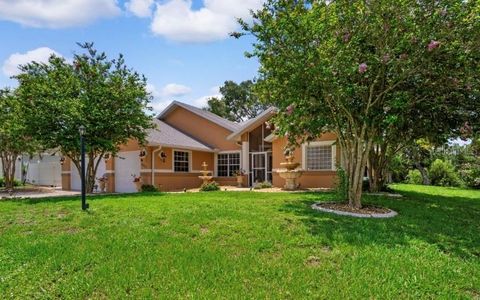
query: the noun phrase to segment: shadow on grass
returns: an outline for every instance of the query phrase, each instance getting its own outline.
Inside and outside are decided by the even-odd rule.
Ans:
[[[18,198],[4,199],[0,201],[5,202],[13,202],[21,204],[28,204],[32,205],[46,203],[52,203],[67,202],[80,201],[81,197],[80,195],[75,195],[73,196],[36,198]],[[94,201],[99,201],[111,199],[120,200],[130,199],[129,200],[141,198],[144,199],[144,198],[164,196],[166,194],[158,192],[154,193],[142,193],[120,194],[111,194],[103,195],[99,194],[87,195],[87,202]]]
[[[280,210],[300,216],[311,234],[317,236],[327,244],[346,243],[360,247],[374,245],[383,245],[389,247],[406,246],[419,240],[435,246],[444,253],[464,258],[478,259],[480,255],[480,221],[480,201],[475,199],[458,197],[454,198],[415,192],[401,192],[406,197],[399,199],[377,196],[364,196],[363,203],[386,207],[397,211],[399,215],[391,219],[366,219],[341,216],[312,210],[311,206],[314,202],[333,200],[319,196],[303,195],[300,201],[287,202]]]

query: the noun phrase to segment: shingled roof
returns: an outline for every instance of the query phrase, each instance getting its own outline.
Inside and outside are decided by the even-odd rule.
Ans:
[[[196,150],[208,152],[214,152],[215,150],[208,146],[185,134],[164,122],[157,119],[153,119],[153,122],[157,127],[148,131],[147,140],[150,145],[169,147],[185,149],[192,150]]]
[[[177,107],[181,107],[189,111],[222,127],[229,130],[229,131],[234,132],[238,130],[241,126],[240,124],[230,121],[210,112],[193,106],[188,104],[177,101],[174,101],[156,117],[161,120]]]

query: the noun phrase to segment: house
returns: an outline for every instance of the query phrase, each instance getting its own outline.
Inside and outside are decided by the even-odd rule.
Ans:
[[[143,184],[151,184],[163,191],[173,191],[200,187],[201,183],[199,176],[204,162],[208,165],[208,169],[220,185],[236,185],[235,172],[242,170],[246,173],[243,181],[245,186],[251,186],[259,182],[267,181],[278,187],[283,187],[284,181],[276,172],[281,166],[286,139],[273,134],[267,123],[277,112],[271,107],[255,118],[243,123],[235,123],[193,106],[176,101],[171,104],[152,121],[158,126],[148,132],[147,145],[143,148],[134,140],[122,146],[116,157],[108,160],[100,165],[97,177],[104,175],[108,178],[107,190],[113,192],[136,192],[136,187],[133,181],[134,176],[141,176]],[[305,171],[299,181],[301,188],[333,188],[336,174],[335,170],[340,158],[340,150],[336,145],[336,135],[327,132],[318,139],[295,150],[295,158]],[[66,160],[62,167],[62,187],[67,190],[80,190],[80,179],[75,166]]]

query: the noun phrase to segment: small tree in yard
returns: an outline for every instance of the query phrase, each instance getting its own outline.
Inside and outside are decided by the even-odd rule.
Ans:
[[[451,0],[435,1],[394,0],[380,1],[346,1],[269,0],[261,10],[253,13],[253,24],[242,23],[244,32],[253,34],[257,40],[250,56],[257,56],[261,64],[259,82],[257,86],[259,97],[275,104],[280,111],[275,120],[279,133],[287,136],[293,145],[312,139],[327,131],[333,131],[337,134],[346,173],[349,205],[356,208],[361,208],[362,181],[369,154],[375,145],[387,135],[391,135],[389,128],[395,129],[398,124],[414,124],[417,117],[426,117],[427,113],[415,114],[415,107],[427,108],[435,110],[445,107],[453,112],[452,102],[460,107],[470,89],[478,89],[478,78],[475,71],[478,66],[478,14],[480,4],[476,1],[455,1]]]
[[[24,101],[23,105],[29,121],[29,131],[48,149],[58,149],[64,156],[69,157],[75,166],[80,170],[80,151],[79,126],[83,125],[86,129],[87,158],[88,158],[86,181],[87,192],[93,191],[97,169],[104,156],[108,153],[117,154],[120,145],[131,139],[144,143],[147,129],[152,127],[151,119],[145,112],[148,108],[150,97],[146,90],[146,81],[145,77],[126,67],[122,54],[115,60],[108,59],[105,53],[100,53],[95,50],[92,43],[79,44],[86,53],[75,55],[71,63],[60,57],[52,55],[47,63],[32,62],[21,67],[22,73],[16,77],[20,84],[18,91]]]
[[[38,145],[34,139],[28,134],[27,129],[28,120],[25,116],[22,108],[22,104],[16,92],[8,89],[0,90],[0,158],[1,160],[5,184],[5,188],[8,190],[13,190],[16,165],[18,157],[23,154],[26,153],[32,154],[38,147]]]

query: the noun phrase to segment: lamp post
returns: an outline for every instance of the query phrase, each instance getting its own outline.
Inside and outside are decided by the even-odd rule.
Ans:
[[[81,147],[81,194],[82,206],[82,210],[86,211],[89,207],[89,206],[86,202],[86,181],[85,177],[86,173],[85,160],[85,142],[84,138],[86,131],[85,127],[82,124],[79,128]]]

